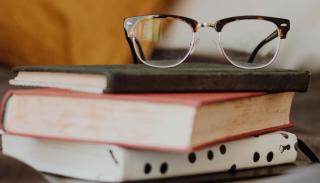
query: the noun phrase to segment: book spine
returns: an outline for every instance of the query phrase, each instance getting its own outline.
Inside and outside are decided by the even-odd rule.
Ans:
[[[267,74],[248,74],[238,75],[222,74],[214,76],[209,76],[196,74],[186,74],[166,75],[159,75],[155,74],[151,75],[137,74],[138,75],[120,73],[108,74],[107,79],[107,88],[103,91],[106,93],[124,93],[147,92],[211,92],[209,91],[222,92],[253,91],[276,92],[283,92],[288,91],[303,92],[307,91],[310,77],[309,72],[303,72],[305,73],[283,75],[277,74],[273,75]]]
[[[1,131],[5,131],[3,123],[4,121],[6,109],[6,106],[8,101],[13,94],[13,90],[8,90],[10,91],[7,91],[3,97],[2,97],[0,109],[0,129]]]
[[[231,171],[276,165],[295,162],[297,155],[297,148],[296,150],[297,137],[293,134],[282,131],[273,133],[262,135],[245,139],[212,146],[198,151],[187,153],[171,153],[151,151],[143,151],[131,149],[126,150],[125,157],[125,175],[124,180],[135,180],[161,178],[169,177],[218,172]]]

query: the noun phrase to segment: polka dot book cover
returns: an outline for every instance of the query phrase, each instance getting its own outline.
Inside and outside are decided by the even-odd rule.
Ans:
[[[243,139],[210,146],[197,151],[187,152],[168,152],[152,150],[142,150],[110,145],[79,142],[69,142],[39,139],[5,134],[3,137],[3,152],[25,162],[40,171],[65,176],[89,180],[115,182],[150,179],[220,172],[224,172],[256,168],[282,164],[286,164],[294,162],[297,157],[297,137],[293,134],[283,131],[279,131],[263,135],[250,137]]]

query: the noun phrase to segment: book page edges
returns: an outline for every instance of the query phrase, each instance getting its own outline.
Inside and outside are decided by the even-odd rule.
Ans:
[[[100,180],[100,181],[105,180],[114,181],[118,182],[123,180],[123,174],[125,163],[123,160],[125,152],[124,149],[116,146],[82,143],[77,143],[61,141],[55,141],[17,136],[9,134],[5,134],[3,137],[3,153],[10,155],[32,166],[39,171],[77,178],[95,181]]]
[[[76,91],[94,93],[102,93],[107,87],[107,76],[99,74],[74,73],[67,73],[45,72],[36,72],[20,71],[14,79],[9,80],[9,84],[17,86],[43,87],[55,88],[68,89]]]
[[[144,102],[136,102],[132,104],[125,101],[110,101],[81,100],[70,98],[65,102],[65,98],[45,96],[44,97],[21,95],[15,95],[7,101],[7,116],[4,120],[4,128],[9,132],[28,134],[35,136],[43,136],[61,139],[74,139],[77,141],[89,141],[93,142],[98,141],[103,143],[106,141],[111,144],[133,143],[137,146],[166,146],[172,148],[177,147],[182,148],[190,145],[190,141],[188,140],[191,135],[192,119],[195,113],[195,108],[191,106],[160,104],[151,104]],[[162,117],[164,113],[171,112],[174,108],[177,114],[166,115]],[[141,126],[146,125],[146,128],[141,130]],[[124,116],[122,110],[128,111]],[[176,134],[179,127],[181,133]],[[167,135],[163,137],[164,129]],[[145,111],[149,115],[143,115]],[[78,106],[77,110],[73,109]],[[48,107],[40,107],[46,105]],[[143,118],[138,117],[142,115]],[[58,122],[56,116],[58,116]]]

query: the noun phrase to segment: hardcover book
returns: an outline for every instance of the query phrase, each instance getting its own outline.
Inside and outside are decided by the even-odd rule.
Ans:
[[[114,182],[163,178],[169,177],[200,174],[218,172],[232,171],[290,163],[295,162],[297,155],[296,147],[297,139],[295,135],[284,131],[279,131],[271,133],[207,147],[201,150],[187,153],[154,151],[148,150],[142,150],[127,148],[111,145],[80,142],[69,142],[38,139],[5,134],[3,137],[3,152],[28,164],[40,171],[71,177],[96,181],[109,181]]]
[[[15,68],[14,71],[17,75],[14,79],[10,80],[10,84],[20,86],[45,87],[68,89],[85,92],[102,93],[104,92],[109,93],[160,92],[203,92],[222,91],[226,92],[245,91],[280,92],[289,91],[307,91],[310,76],[308,71],[266,69],[252,70],[240,69],[233,66],[216,64],[194,63],[185,63],[173,68],[159,69],[150,67],[143,64],[111,65],[87,66],[28,66]]]
[[[8,92],[2,103],[2,116],[3,130],[8,133],[21,135],[65,140],[97,142],[120,145],[130,147],[154,149],[172,151],[189,151],[209,145],[241,138],[253,135],[274,131],[292,126],[289,120],[289,116],[293,92],[276,93],[272,94],[262,93],[183,93],[123,94],[109,94],[99,95],[80,92],[73,92],[68,90],[48,89],[31,89],[27,90],[13,90]]]

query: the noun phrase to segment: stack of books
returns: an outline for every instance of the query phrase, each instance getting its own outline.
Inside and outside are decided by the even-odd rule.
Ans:
[[[306,91],[309,83],[309,73],[304,71],[284,70],[246,70],[212,64],[194,64],[190,63],[167,69],[156,69],[143,65],[76,66],[36,67],[19,67],[15,69],[16,77],[9,82],[13,85],[39,87],[30,89],[16,89],[7,92],[2,103],[3,152],[25,162],[40,171],[71,177],[97,181],[128,181],[161,178],[238,170],[290,163],[296,161],[297,153],[295,146],[298,140],[295,135],[281,130],[292,126],[289,117],[294,92]]]

